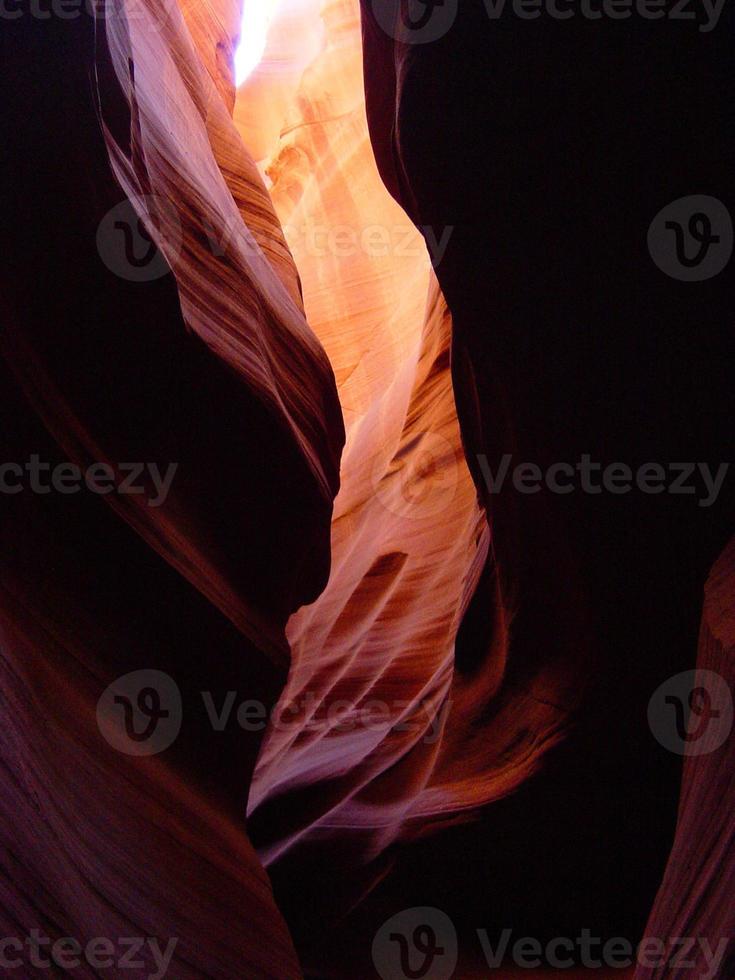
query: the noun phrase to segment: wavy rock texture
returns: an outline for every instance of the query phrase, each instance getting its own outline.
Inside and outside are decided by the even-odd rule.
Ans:
[[[236,94],[233,66],[235,53],[240,34],[242,3],[229,0],[179,0],[178,6],[182,14],[200,61],[209,75],[230,115],[234,107]],[[175,7],[175,5],[160,4],[158,8]]]
[[[302,849],[345,847],[352,865],[379,856],[394,840],[420,834],[427,824],[451,820],[513,790],[532,773],[563,727],[563,714],[527,694],[498,707],[492,737],[479,717],[503,683],[506,633],[501,628],[483,669],[470,680],[453,673],[456,630],[475,590],[487,555],[488,529],[462,449],[449,362],[451,322],[420,236],[381,184],[370,144],[364,104],[359,6],[352,0],[280,7],[262,64],[239,92],[235,113],[247,145],[257,152],[273,141],[262,162],[271,183],[271,194],[301,276],[308,321],[319,337],[334,369],[348,433],[332,530],[332,574],[323,595],[288,622],[293,667],[280,705],[289,723],[270,733],[256,771],[251,798],[253,832],[269,865]],[[293,80],[301,63],[283,56],[294,36],[294,16],[323,23],[324,45],[294,89]],[[267,118],[247,110],[251,102],[272,109]],[[443,245],[452,228],[436,232],[436,245]],[[286,104],[281,122],[272,118]]]
[[[22,93],[8,111],[7,166],[20,174],[5,208],[5,250],[9,256],[3,298],[3,416],[13,420],[5,439],[7,459],[111,463],[119,485],[123,459],[179,463],[167,500],[151,507],[152,486],[139,495],[17,494],[3,507],[2,610],[3,936],[26,936],[36,927],[53,939],[152,936],[177,940],[170,971],[178,977],[296,977],[300,973],[289,935],[245,830],[245,804],[260,737],[237,730],[216,739],[201,706],[201,692],[210,689],[216,702],[238,689],[272,707],[282,687],[289,655],[284,628],[289,614],[321,592],[329,572],[329,530],[343,431],[332,371],[303,315],[295,270],[257,170],[242,149],[218,86],[200,60],[178,8],[144,3],[126,20],[117,6],[97,25],[87,16],[72,21],[23,19],[3,33],[3,67]],[[94,706],[110,681],[129,671],[153,668],[168,672],[182,689],[184,723],[180,738],[166,754],[142,760],[122,756],[99,737]],[[175,275],[140,284],[103,266],[97,246],[100,223],[123,198],[115,176],[137,202]],[[211,25],[202,31],[204,48],[219,34]],[[199,7],[193,24],[207,24],[206,8]]]
[[[17,527],[36,526],[35,563],[7,562],[7,666],[11,672],[44,646],[28,622],[58,637],[59,648],[8,686],[19,736],[6,746],[8,765],[29,774],[42,770],[43,742],[21,743],[30,703],[39,703],[63,733],[80,710],[83,718],[64,767],[86,775],[79,788],[109,787],[84,836],[107,853],[123,855],[122,826],[110,815],[133,805],[108,770],[114,757],[95,758],[94,697],[121,671],[155,664],[176,676],[191,701],[200,687],[243,686],[272,704],[286,657],[283,629],[288,612],[322,594],[287,623],[292,666],[281,704],[310,698],[297,725],[271,731],[250,795],[251,823],[267,863],[322,842],[342,849],[347,884],[396,840],[423,832],[429,822],[467,816],[483,802],[507,794],[529,775],[558,733],[557,711],[548,707],[545,733],[521,741],[513,707],[500,714],[507,734],[492,742],[470,728],[503,678],[506,632],[500,628],[489,667],[468,678],[454,676],[454,640],[488,554],[488,528],[461,450],[448,358],[450,321],[419,236],[384,190],[372,161],[362,95],[358,7],[350,2],[287,12],[321,22],[319,53],[306,69],[290,64],[276,84],[288,109],[283,120],[255,118],[245,142],[270,147],[271,194],[300,269],[310,325],[304,319],[298,276],[259,173],[232,128],[229,61],[235,26],[229,6],[143,4],[114,6],[95,37],[87,20],[60,37],[48,73],[77,61],[78,122],[65,132],[63,108],[39,97],[40,83],[18,46],[11,63],[26,82],[26,96],[70,160],[81,159],[93,192],[66,186],[64,176],[45,170],[38,177],[25,250],[35,261],[18,272],[9,296],[4,352],[14,375],[7,394],[19,419],[18,458],[36,444],[79,463],[129,458],[176,459],[179,468],[167,502],[154,511],[142,498],[115,496],[76,507],[57,540],[58,501],[17,500]],[[202,839],[235,833],[246,894],[232,897],[267,918],[269,899],[238,821],[259,739],[230,741],[219,762],[203,728],[193,728],[162,765],[128,764],[176,809],[209,808],[203,796],[183,801],[188,787],[206,787],[220,802]],[[104,156],[173,271],[174,279],[141,287],[106,275],[94,254],[94,231],[116,196]],[[114,864],[91,868],[67,832],[65,849],[54,858],[41,848],[34,871],[60,882],[73,863],[80,868],[75,916],[57,925],[80,938],[104,919],[105,881],[121,877]],[[176,953],[182,965],[205,955],[227,976],[225,940],[205,915]],[[86,273],[81,279],[37,252],[52,226],[72,237]],[[171,878],[151,876],[110,901],[123,918],[134,908],[155,907],[157,887],[179,888]],[[306,226],[365,233],[352,255],[329,240],[326,254],[299,231]],[[331,532],[332,572],[324,590],[328,556],[324,534],[337,479],[342,429],[332,370],[349,434]],[[154,870],[157,817],[144,807],[136,836],[145,865]],[[49,706],[82,668],[94,673],[71,712]],[[106,597],[116,589],[112,555],[124,586],[112,608],[94,620],[91,580]],[[289,975],[288,942],[273,911],[273,969]],[[56,287],[27,305],[30,269],[41,266]],[[210,632],[225,651],[218,663],[196,666],[198,646]],[[170,626],[174,610],[185,597],[202,619]],[[73,555],[83,555],[91,584],[74,586]],[[21,124],[18,157],[33,153],[34,130]],[[130,609],[135,608],[151,640],[136,642]],[[155,644],[165,622],[176,635],[161,651]],[[168,582],[170,609],[158,607],[159,580]],[[65,358],[58,360],[59,323],[64,325]],[[95,623],[110,637],[100,652]],[[94,86],[84,85],[95,52]],[[206,499],[217,486],[216,508]]]
[[[735,933],[735,907],[732,900],[732,871],[735,860],[735,827],[733,821],[735,786],[734,746],[732,736],[717,746],[712,740],[720,731],[716,725],[710,725],[710,752],[688,757],[685,762],[676,836],[667,868],[646,929],[646,935],[666,937],[708,937],[711,951],[726,943],[718,964],[718,976],[730,977],[735,969],[735,951],[730,947]],[[699,671],[715,671],[733,691],[735,680],[735,540],[732,540],[713,568],[706,584],[697,665]],[[689,964],[660,969],[640,967],[635,975],[638,980],[662,977],[683,977],[695,970],[702,976],[713,969],[698,943],[687,957]]]
[[[25,20],[3,28],[3,70],[20,94],[10,109],[7,172],[16,174],[2,232],[7,260],[0,404],[11,426],[6,458],[76,462],[142,460],[178,463],[168,499],[151,508],[152,486],[140,496],[13,495],[2,515],[0,682],[6,717],[0,738],[3,935],[24,935],[39,925],[52,935],[176,937],[171,976],[297,978],[309,923],[331,924],[394,875],[406,885],[406,853],[438,870],[428,893],[441,896],[456,875],[454,906],[476,928],[490,889],[498,921],[520,909],[528,929],[567,931],[587,916],[630,930],[643,926],[669,843],[661,829],[674,808],[678,771],[657,750],[643,721],[649,691],[691,659],[699,583],[732,526],[731,497],[697,521],[681,503],[489,492],[478,454],[496,470],[503,452],[547,464],[597,449],[604,458],[716,458],[730,394],[721,317],[699,347],[688,332],[702,298],[650,285],[626,221],[658,193],[659,151],[646,142],[651,126],[678,161],[665,178],[671,198],[698,176],[717,181],[729,154],[699,153],[717,130],[703,95],[669,116],[650,91],[632,128],[638,155],[627,160],[619,142],[628,122],[604,87],[617,70],[629,95],[640,88],[624,45],[603,63],[578,32],[529,37],[529,25],[488,37],[470,4],[445,42],[416,49],[390,39],[359,0],[283,0],[262,63],[236,95],[231,65],[239,27],[239,6],[229,0],[119,0],[102,23]],[[687,764],[677,840],[649,926],[661,932],[733,927],[713,857],[731,858],[732,824],[723,806],[731,775],[717,757]],[[121,756],[99,737],[94,706],[111,679],[151,667],[171,673],[181,688],[185,725],[166,753],[146,759]],[[100,222],[121,199],[123,188],[172,272],[153,282],[133,282],[104,268],[96,246]],[[729,676],[730,553],[710,579],[702,633],[702,662]],[[216,735],[200,706],[203,690],[219,705],[233,689],[261,701],[275,720],[265,737],[236,728]],[[713,800],[714,816],[705,829],[695,808],[700,795]],[[725,311],[725,286],[705,287],[714,313]],[[532,67],[528,86],[514,88],[520,64]],[[599,140],[580,132],[580,118],[599,126]],[[552,80],[552,97],[541,106],[537,85]],[[655,60],[663,49],[646,41],[637,52]],[[693,125],[692,155],[675,155]],[[582,178],[589,169],[602,176],[593,192]],[[592,233],[604,217],[611,241]],[[585,704],[572,739],[569,719]]]
[[[530,689],[564,713],[583,695],[572,737],[551,768],[510,806],[484,816],[485,836],[462,837],[481,867],[473,890],[465,871],[465,917],[481,919],[486,902],[469,898],[498,864],[490,843],[501,830],[506,844],[517,839],[494,890],[519,893],[508,915],[537,935],[580,919],[630,935],[641,934],[663,871],[675,820],[679,775],[676,758],[656,745],[646,723],[646,699],[665,679],[693,665],[703,581],[731,534],[735,515],[735,486],[728,480],[716,502],[698,507],[686,495],[606,492],[520,493],[509,483],[495,493],[484,480],[510,455],[513,464],[580,464],[585,456],[603,465],[705,459],[714,471],[731,455],[733,278],[725,273],[699,283],[696,291],[656,268],[647,249],[647,230],[660,207],[705,188],[722,201],[730,199],[735,146],[732,118],[732,11],[725,11],[717,30],[699,32],[671,17],[655,25],[633,15],[628,20],[538,17],[528,22],[508,11],[494,20],[483,2],[431,6],[432,23],[453,22],[429,43],[410,43],[400,25],[414,6],[404,0],[389,7],[362,0],[365,82],[371,139],[384,183],[420,227],[455,227],[436,273],[452,315],[454,386],[464,444],[492,529],[492,564],[510,634],[505,682],[517,704]],[[529,709],[524,728],[537,732],[539,721]]]

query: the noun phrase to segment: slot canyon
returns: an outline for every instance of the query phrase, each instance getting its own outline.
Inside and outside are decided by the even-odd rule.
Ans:
[[[558,17],[493,16],[484,0],[36,0],[36,10],[8,1],[2,15],[3,132],[0,525],[0,973],[17,976],[384,980],[549,976],[562,967],[542,952],[569,938],[564,977],[735,978],[735,541],[733,265],[696,277],[691,259],[673,276],[657,248],[657,214],[698,195],[690,230],[704,251],[731,246],[734,166],[732,4],[711,31],[685,19]],[[630,945],[628,958],[579,952],[579,934]],[[511,945],[526,936],[539,951],[521,964]],[[490,955],[510,928],[513,936],[493,969]],[[672,210],[661,234],[688,227]]]

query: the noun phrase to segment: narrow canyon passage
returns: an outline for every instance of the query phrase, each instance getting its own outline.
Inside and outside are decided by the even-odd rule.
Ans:
[[[731,976],[733,821],[732,719],[735,501],[730,468],[733,398],[732,277],[725,272],[699,284],[667,278],[650,259],[646,233],[657,212],[687,193],[728,199],[734,155],[726,108],[733,78],[722,24],[692,41],[679,23],[645,26],[488,21],[486,3],[304,0],[111,0],[93,16],[8,19],[2,26],[2,72],[14,94],[4,110],[4,227],[0,401],[5,427],[3,481],[28,472],[30,491],[3,490],[0,592],[1,952],[18,976],[49,976],[27,936],[70,937],[85,955],[69,972],[77,976],[275,978],[547,976],[560,970],[553,943],[572,943],[565,977]],[[669,684],[698,667],[686,717],[711,713],[707,750],[671,747],[680,696]],[[693,490],[627,491],[598,485],[611,466],[635,475],[653,465],[670,481],[690,459]],[[646,935],[662,943],[657,956],[601,954],[617,936],[633,950]],[[670,948],[675,937],[692,936],[696,967],[679,968]],[[452,25],[421,43],[404,29],[450,16]],[[60,468],[87,481],[80,492],[56,490]],[[527,936],[541,951],[529,968],[512,943]],[[124,938],[142,937],[132,972],[123,961]],[[113,944],[103,966],[88,951],[102,936]],[[598,966],[577,935],[598,936]],[[506,927],[513,938],[491,966]]]

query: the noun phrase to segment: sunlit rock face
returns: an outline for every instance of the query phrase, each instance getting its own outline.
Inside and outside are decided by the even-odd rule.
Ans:
[[[65,454],[80,465],[100,459],[176,459],[177,477],[159,508],[138,497],[78,498],[70,518],[60,498],[18,497],[8,521],[3,573],[10,597],[3,607],[4,693],[15,709],[1,750],[8,769],[23,774],[21,788],[6,795],[16,819],[4,823],[8,852],[29,854],[30,872],[16,880],[11,905],[27,930],[34,926],[25,896],[45,882],[63,935],[132,933],[135,918],[149,935],[174,935],[177,976],[295,976],[294,951],[244,827],[249,804],[261,859],[270,863],[323,835],[343,850],[338,884],[438,814],[451,818],[514,786],[516,773],[482,784],[484,753],[478,748],[461,763],[451,714],[464,708],[467,722],[483,701],[476,684],[453,691],[453,643],[488,550],[486,523],[463,459],[448,370],[450,322],[420,237],[384,190],[372,162],[362,99],[357,8],[351,4],[291,12],[318,24],[301,68],[286,64],[282,118],[261,127],[262,152],[248,153],[231,121],[232,47],[239,22],[230,7],[204,4],[162,7],[146,2],[110,15],[95,42],[90,21],[57,36],[28,23],[22,41],[41,40],[45,70],[54,80],[73,62],[68,91],[78,105],[71,121],[19,44],[10,67],[25,84],[26,102],[18,102],[17,162],[38,154],[36,130],[19,124],[30,115],[84,181],[71,189],[60,171],[45,168],[15,188],[25,210],[8,294],[9,327],[3,336],[7,414],[18,419],[13,454]],[[166,756],[121,760],[97,729],[94,704],[116,676],[153,665],[178,679],[189,725]],[[173,274],[144,286],[100,265],[97,228],[122,195],[128,195]],[[296,730],[274,727],[251,787],[261,736],[212,739],[199,700],[208,688],[220,702],[232,686],[262,700],[266,709],[309,695]],[[53,796],[86,815],[78,836],[57,813],[46,837],[35,834],[33,813],[45,812]],[[23,738],[38,710],[61,741],[53,771],[43,762],[44,738]],[[39,247],[58,228],[76,245],[54,260]],[[193,924],[182,892],[192,881],[207,906]],[[133,843],[145,873],[126,874],[122,866]],[[30,274],[43,274],[48,290],[32,290]],[[211,893],[218,878],[228,894],[217,904]],[[269,196],[252,157],[268,170]],[[235,917],[237,927],[219,926],[216,916]]]
[[[377,857],[394,839],[420,833],[427,820],[451,819],[515,788],[533,771],[561,728],[559,710],[520,700],[500,714],[499,734],[490,740],[480,727],[469,740],[478,712],[501,683],[506,654],[503,628],[479,676],[466,685],[454,672],[454,639],[488,553],[488,529],[462,449],[449,366],[450,318],[433,274],[424,240],[382,184],[374,160],[365,115],[359,7],[353,0],[279,5],[262,64],[240,89],[234,114],[246,144],[258,156],[302,281],[307,319],[324,346],[334,370],[347,433],[332,531],[332,573],[320,600],[293,616],[288,625],[293,667],[281,703],[285,721],[269,734],[255,777],[250,800],[253,830],[268,864],[303,848],[312,854],[316,842],[352,841],[351,864]],[[306,51],[321,36],[319,51],[304,67],[304,49],[295,45],[297,17],[311,26]],[[453,229],[429,229],[430,247],[438,261]],[[533,742],[521,733],[531,717],[539,727]]]
[[[235,728],[214,739],[200,693],[211,689],[218,704],[234,687],[272,708],[285,682],[290,655],[284,629],[290,614],[319,595],[328,579],[330,523],[344,433],[332,370],[303,313],[296,271],[257,169],[242,148],[227,107],[228,73],[217,70],[221,24],[214,8],[198,4],[188,28],[177,7],[145,3],[113,8],[105,22],[22,19],[3,33],[2,71],[23,90],[4,119],[14,134],[8,163],[20,175],[5,208],[1,399],[8,425],[4,446],[10,458],[87,467],[104,460],[113,468],[115,492],[103,496],[19,493],[2,508],[0,657],[3,895],[0,928],[3,936],[30,936],[33,929],[86,944],[96,937],[158,936],[175,977],[297,977],[300,973],[290,936],[244,826],[248,789],[262,736]],[[169,749],[148,757],[122,752],[103,738],[95,707],[108,686],[124,674],[155,670],[167,673],[179,690],[181,730]],[[124,252],[106,266],[98,248],[101,232],[124,200],[127,191],[172,271],[141,283]],[[153,506],[151,485],[138,495],[120,493],[122,460],[178,463],[167,497]],[[150,948],[145,948],[146,975],[156,972]]]
[[[477,459],[482,452],[494,469],[505,450],[573,460],[600,431],[620,448],[609,405],[670,411],[664,374],[650,403],[644,382],[671,345],[653,343],[640,359],[635,309],[609,314],[607,245],[567,250],[563,233],[579,175],[530,87],[519,104],[548,142],[526,146],[513,95],[476,105],[487,65],[446,45],[422,53],[393,43],[358,0],[285,0],[267,5],[273,16],[261,60],[235,92],[235,48],[250,24],[235,2],[124,0],[104,25],[22,22],[4,68],[20,93],[11,111],[15,181],[3,231],[7,262],[0,398],[10,425],[9,458],[176,460],[176,478],[159,508],[138,497],[13,496],[3,514],[0,686],[9,715],[0,732],[3,873],[11,882],[0,918],[1,936],[35,928],[39,910],[60,936],[146,935],[175,939],[171,976],[298,978],[308,923],[330,926],[382,882],[410,879],[411,858],[438,870],[433,892],[481,926],[489,890],[500,921],[509,908],[541,930],[571,921],[621,902],[634,923],[647,915],[668,848],[656,807],[672,812],[677,773],[640,729],[649,688],[693,655],[700,579],[721,545],[727,514],[687,541],[688,514],[610,499],[600,520],[588,499],[493,495]],[[677,843],[650,921],[660,932],[733,927],[710,853],[727,860],[732,839],[725,750],[687,769]],[[177,678],[186,722],[172,747],[152,758],[123,757],[101,738],[94,708],[107,685],[122,674],[154,667]],[[96,244],[99,226],[125,191],[171,268],[165,279],[140,285],[103,268]],[[729,676],[732,561],[729,552],[710,579],[700,662]],[[238,727],[215,735],[200,693],[221,706],[234,689],[274,717],[267,734]],[[721,414],[723,348],[713,333],[707,363],[690,348],[685,359]],[[500,106],[503,140],[489,163],[472,127],[492,129],[488,106]],[[689,867],[698,857],[717,902],[688,898]],[[565,262],[597,275],[582,301],[570,285]],[[687,301],[655,303],[657,329],[669,328]],[[565,140],[583,149],[561,99],[553,106]],[[583,323],[584,343],[567,342],[567,303]],[[645,289],[623,267],[613,296]],[[474,52],[475,24],[461,19],[460,47]],[[571,741],[570,717],[585,698],[588,707]],[[698,796],[712,799],[713,820],[703,826]],[[523,23],[517,47],[503,53],[514,66],[528,35]],[[600,216],[589,200],[581,216],[588,231]],[[547,45],[539,46],[538,78],[545,78]],[[564,193],[549,193],[548,161]],[[565,97],[589,96],[560,80]],[[647,889],[635,890],[650,856]]]
[[[319,16],[319,4],[314,0],[278,0],[270,4],[271,17],[261,60],[254,66],[240,85],[234,111],[236,124],[251,155],[259,162],[267,161],[276,149],[287,114],[294,111],[294,99],[304,72],[319,54],[325,42],[323,22]],[[248,29],[246,7],[243,14],[242,38]],[[345,91],[341,81],[337,90]]]
[[[448,700],[452,677],[454,639],[465,595],[471,595],[484,548],[484,523],[460,449],[447,360],[449,321],[436,289],[429,298],[430,266],[422,239],[384,189],[372,159],[364,112],[358,11],[354,2],[302,6],[301,15],[322,26],[322,50],[308,65],[274,129],[279,135],[265,162],[273,199],[300,273],[308,321],[324,345],[334,369],[348,433],[332,530],[332,571],[328,587],[316,603],[297,614],[288,624],[293,666],[282,704],[297,706],[296,717],[270,735],[250,798],[256,821],[268,838],[266,856],[270,861],[325,822],[336,834],[370,836],[382,773],[401,762],[423,776],[387,793],[379,837],[385,845],[409,816],[422,783],[429,780],[441,739],[421,745]],[[238,100],[246,105],[256,97],[269,108],[267,60],[254,80],[243,87]],[[330,787],[304,821],[298,803],[299,793],[324,782]],[[272,29],[276,47],[280,31],[293,36],[287,4]],[[437,600],[428,618],[417,582],[423,582]],[[282,828],[272,819],[270,806],[290,812],[292,825]],[[390,732],[404,718],[411,718],[411,733]]]
[[[236,81],[234,62],[236,48],[240,37],[241,3],[230,0],[179,0],[178,4],[200,59],[230,112],[234,106]]]
[[[733,276],[722,275],[701,282],[696,292],[656,269],[647,248],[647,232],[658,209],[705,186],[722,201],[730,198],[735,142],[732,120],[732,8],[716,31],[688,31],[675,18],[660,21],[538,17],[532,25],[517,17],[490,18],[487,4],[430,5],[436,33],[431,43],[406,43],[409,2],[389,6],[362,0],[365,84],[372,141],[382,178],[419,227],[456,227],[436,274],[451,312],[455,393],[467,457],[487,509],[501,605],[512,618],[506,678],[518,680],[514,701],[530,690],[563,713],[572,708],[575,690],[583,695],[572,735],[547,771],[505,808],[506,822],[484,814],[488,842],[497,825],[519,837],[509,886],[523,891],[512,919],[531,923],[533,934],[548,927],[554,896],[564,890],[568,920],[608,919],[612,907],[624,931],[641,934],[664,867],[676,816],[678,761],[659,749],[646,723],[646,699],[666,678],[693,666],[703,582],[735,523],[735,487],[731,482],[711,507],[688,506],[684,495],[590,491],[528,494],[488,486],[478,456],[497,474],[504,458],[548,468],[592,458],[607,463],[707,459],[714,472],[729,454],[732,408],[732,340]],[[688,793],[689,820],[696,821],[696,801]],[[450,30],[438,28],[444,15],[453,18]],[[541,808],[544,822],[534,825],[533,809]],[[496,868],[487,843],[485,868]],[[525,730],[538,730],[530,712]],[[476,856],[486,845],[475,837]]]

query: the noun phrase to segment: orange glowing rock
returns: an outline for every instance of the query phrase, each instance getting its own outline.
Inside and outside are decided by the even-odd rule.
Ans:
[[[316,836],[355,837],[364,858],[375,855],[400,834],[415,833],[428,820],[457,818],[520,784],[537,765],[542,751],[518,748],[515,765],[495,766],[522,726],[525,708],[508,709],[506,731],[492,743],[466,735],[503,673],[505,635],[501,630],[486,669],[469,684],[454,675],[454,645],[461,618],[474,592],[487,554],[489,531],[462,450],[449,366],[450,317],[435,280],[424,239],[385,189],[376,168],[365,115],[359,11],[357,0],[317,1],[279,6],[262,63],[239,90],[234,114],[243,138],[270,180],[270,193],[301,278],[307,320],[324,346],[334,370],[347,433],[332,530],[332,570],[328,586],[315,603],[293,615],[288,626],[293,668],[281,701],[285,722],[270,732],[252,784],[250,810],[264,828],[262,852],[269,863]],[[300,819],[298,794],[321,785],[330,787]],[[546,747],[553,744],[558,721],[553,711],[532,707],[547,732]],[[267,817],[273,805],[293,812],[285,831]],[[298,46],[296,24],[311,25],[305,50]],[[320,24],[324,41],[306,65],[306,53],[313,49]],[[433,230],[438,250],[453,231]]]

